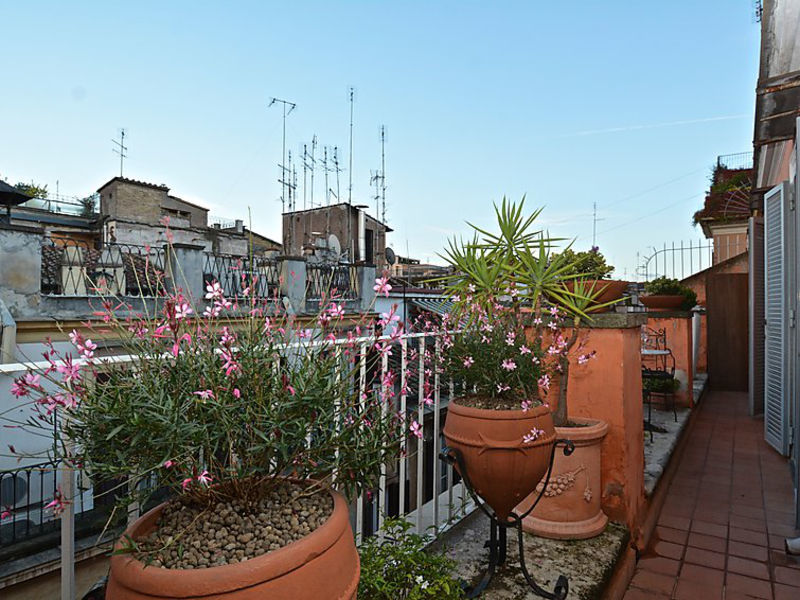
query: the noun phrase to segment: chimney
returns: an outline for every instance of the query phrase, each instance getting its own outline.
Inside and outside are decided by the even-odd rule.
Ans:
[[[235,229],[237,233],[243,233],[243,220],[239,219],[235,219]]]

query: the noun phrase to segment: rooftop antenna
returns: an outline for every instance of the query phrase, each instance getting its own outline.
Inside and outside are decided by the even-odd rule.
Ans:
[[[315,153],[317,145],[318,139],[315,133],[312,138],[310,163],[311,165],[310,188],[310,208],[314,209],[314,187],[315,165]]]
[[[333,153],[334,168],[336,173],[336,192],[335,194],[337,203],[340,202],[340,180],[339,175],[341,171],[339,166],[338,155],[338,146],[334,146]]]
[[[128,149],[124,144],[126,132],[125,128],[120,128],[120,141],[112,139],[112,143],[118,147],[112,149],[113,152],[118,154],[120,158],[120,177],[123,177],[123,169],[124,159],[128,157],[126,153]]]
[[[602,221],[606,219],[597,217],[597,205],[596,200],[593,204],[593,221],[592,244],[592,248],[597,247],[596,240],[596,226],[598,221]]]
[[[296,108],[296,104],[279,98],[272,97],[270,102],[268,108],[275,104],[281,104],[283,109],[283,122],[282,145],[282,162],[280,166],[282,172],[280,182],[283,184],[281,198],[283,209],[285,213],[286,201],[287,183],[283,183],[288,179],[284,171],[286,168],[286,117]]]
[[[325,196],[326,206],[330,206],[330,190],[328,180],[328,175],[329,169],[327,159],[327,145],[323,149],[323,168],[325,183]]]
[[[348,203],[352,205],[352,185],[353,177],[352,179],[353,165],[353,123],[354,101],[354,88],[350,85],[349,92],[350,111],[349,146],[349,180],[348,199]]]
[[[386,224],[386,182],[385,159],[385,144],[386,138],[385,129],[385,125],[381,125],[380,134],[381,132],[381,195],[382,209],[380,218],[382,223]]]
[[[308,160],[307,145],[303,143],[303,205],[304,211],[307,207],[306,198],[306,186],[307,176]]]

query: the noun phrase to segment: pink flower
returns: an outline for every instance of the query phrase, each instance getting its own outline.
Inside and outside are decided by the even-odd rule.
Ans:
[[[530,431],[529,433],[523,436],[523,443],[529,443],[533,442],[545,434],[544,430],[539,429],[534,427]]]
[[[97,344],[96,344],[89,339],[87,339],[83,345],[82,352],[84,357],[88,360],[94,359],[94,352],[97,348]]]
[[[40,388],[40,375],[28,372],[25,376],[24,379],[26,385],[31,388]]]
[[[535,319],[534,317],[533,323],[534,325],[538,325],[542,324],[542,320],[540,317],[536,317]]]
[[[342,318],[345,313],[344,308],[340,304],[332,303],[331,304],[327,311],[330,316],[336,318]]]
[[[287,385],[287,391],[289,392],[291,396],[295,396],[296,395],[296,391],[294,387],[290,385]]]
[[[502,368],[508,371],[512,371],[516,369],[517,367],[516,363],[512,360],[511,359],[507,359],[502,362]]]
[[[388,297],[392,287],[388,282],[388,277],[382,277],[375,280],[376,284],[373,288],[377,294],[383,294]]]
[[[8,511],[7,509],[0,513],[0,521],[6,520],[12,516],[12,514],[9,509]]]
[[[202,485],[206,487],[210,485],[213,479],[209,474],[207,470],[204,470],[201,474],[197,476],[197,481]]]
[[[189,304],[185,302],[181,302],[180,304],[175,306],[175,319],[179,320],[187,318],[193,313],[193,310]]]
[[[503,384],[497,384],[496,388],[497,388],[498,393],[502,393],[506,391],[510,390],[510,386]]]
[[[68,502],[64,500],[59,487],[54,494],[54,499],[43,508],[48,509],[53,508],[53,514],[56,515],[63,513]]]
[[[185,490],[192,484],[193,480],[192,478],[185,478],[182,482],[182,489]]]
[[[175,464],[174,461],[170,460],[168,460],[163,463],[163,467],[166,468],[170,468]]]
[[[219,282],[215,281],[206,285],[206,290],[205,299],[208,300],[214,299],[218,299],[223,297],[224,292]]]
[[[214,393],[210,388],[205,390],[201,390],[193,392],[193,394],[198,396],[204,401],[214,398]]]
[[[375,349],[379,351],[380,356],[391,356],[392,351],[391,350],[391,345],[387,343],[381,343],[379,342],[375,344]]]
[[[475,362],[472,356],[468,356],[464,359],[463,364],[465,368],[470,368],[474,363]]]
[[[239,366],[234,357],[232,351],[227,350],[223,350],[219,353],[224,361],[223,367],[222,367],[225,372],[226,376],[230,376],[234,372],[239,370]]]
[[[550,321],[547,326],[549,328],[554,331],[558,329],[558,324],[554,321]]]
[[[238,388],[234,388],[232,392],[233,396],[238,399],[241,397],[241,393],[239,389]]]
[[[520,354],[524,355],[532,353],[531,352],[531,350],[525,345],[523,345],[519,347]]]
[[[592,351],[588,353],[580,355],[578,358],[578,363],[581,365],[585,364],[590,360],[595,357],[596,353],[596,351]]]
[[[411,433],[419,439],[423,439],[423,435],[422,426],[415,420],[413,420],[410,426]]]
[[[80,379],[80,366],[74,363],[69,355],[63,361],[63,363],[57,366],[57,371],[63,375],[63,382],[68,383]]]
[[[507,333],[506,340],[506,344],[510,346],[514,345],[515,343],[516,336],[515,332],[511,331]]]
[[[26,396],[30,393],[25,383],[22,379],[18,379],[13,382],[11,388],[11,394],[19,398]]]
[[[523,400],[521,403],[521,408],[523,412],[527,412],[531,407],[531,402],[528,400]]]
[[[545,374],[538,379],[538,385],[545,390],[549,390],[550,385],[551,381],[549,375]]]
[[[559,313],[558,307],[554,306],[549,309],[550,314],[554,317],[558,317]]]
[[[192,337],[189,333],[185,333],[178,339],[174,343],[172,347],[172,356],[177,357],[180,350],[180,346],[181,342],[186,341],[191,345],[192,341]]]

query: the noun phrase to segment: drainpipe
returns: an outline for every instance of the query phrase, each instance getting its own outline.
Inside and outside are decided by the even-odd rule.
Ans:
[[[0,298],[0,364],[15,362],[16,332],[16,324],[10,313]]]
[[[697,372],[697,367],[699,355],[701,328],[701,319],[703,314],[705,314],[705,308],[699,305],[692,308],[692,341],[693,363],[695,372]],[[689,382],[691,387],[692,382]]]

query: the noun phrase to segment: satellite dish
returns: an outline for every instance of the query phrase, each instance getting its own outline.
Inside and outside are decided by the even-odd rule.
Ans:
[[[393,266],[396,262],[397,258],[392,248],[388,247],[385,250],[385,256],[388,264]]]
[[[330,252],[338,257],[341,253],[341,246],[340,242],[338,238],[335,234],[330,234],[327,241],[328,247],[329,252]]]

